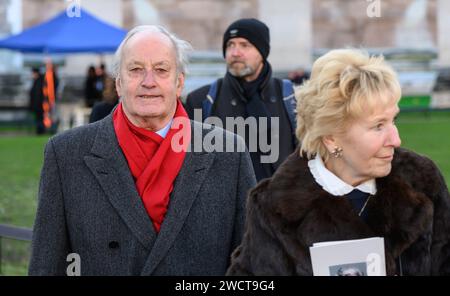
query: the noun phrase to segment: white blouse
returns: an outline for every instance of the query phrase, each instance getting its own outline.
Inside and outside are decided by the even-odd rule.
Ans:
[[[326,168],[320,156],[316,156],[315,158],[308,161],[308,165],[311,173],[318,184],[326,191],[331,194],[335,196],[341,196],[345,195],[349,193],[355,189],[359,189],[360,191],[375,195],[377,191],[375,179],[371,179],[355,187],[348,184],[342,180]]]

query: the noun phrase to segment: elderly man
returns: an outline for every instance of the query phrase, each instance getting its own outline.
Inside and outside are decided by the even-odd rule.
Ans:
[[[101,121],[65,132],[49,140],[46,148],[39,193],[39,201],[33,236],[31,260],[29,270],[30,275],[62,275],[66,274],[97,275],[223,275],[228,267],[230,254],[240,242],[243,230],[245,197],[248,189],[256,184],[248,152],[208,152],[192,149],[193,143],[202,141],[206,134],[223,138],[223,146],[233,141],[236,149],[244,145],[242,139],[221,129],[190,121],[179,99],[183,87],[188,43],[178,39],[160,26],[139,26],[130,31],[116,52],[116,85],[121,101],[113,113]]]
[[[257,179],[260,180],[271,176],[289,154],[293,152],[296,144],[295,131],[295,108],[296,104],[291,83],[287,80],[273,78],[270,64],[267,60],[270,50],[270,41],[269,28],[259,20],[253,19],[241,19],[234,22],[225,30],[222,47],[227,66],[227,72],[224,77],[189,94],[186,101],[186,109],[191,119],[202,121],[207,121],[214,117],[219,119],[228,130],[235,132],[235,126],[226,125],[230,118],[245,118],[248,125],[245,129],[238,127],[236,132],[244,138],[249,149]],[[197,118],[195,110],[201,111],[201,116]]]

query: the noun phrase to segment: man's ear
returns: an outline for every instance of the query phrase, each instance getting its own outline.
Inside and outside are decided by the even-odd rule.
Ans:
[[[179,98],[181,97],[182,90],[183,92],[185,78],[184,73],[179,73],[177,78],[176,85],[177,89],[176,93],[178,99]]]
[[[121,83],[120,76],[117,76],[115,80],[115,84],[117,93],[120,98],[121,96]]]

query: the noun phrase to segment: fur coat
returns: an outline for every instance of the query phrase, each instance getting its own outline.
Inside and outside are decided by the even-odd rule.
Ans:
[[[443,177],[433,162],[425,157],[399,147],[395,152],[390,175],[376,180],[377,192],[367,204],[367,223],[357,215],[348,199],[333,196],[321,188],[315,181],[308,168],[307,159],[300,157],[298,150],[289,156],[272,178],[261,181],[250,193],[247,203],[247,215],[246,230],[242,244],[233,252],[231,265],[228,270],[228,275],[313,275],[309,249],[315,242],[357,239],[379,236],[385,239],[386,270],[388,275],[433,275],[450,274],[450,196]],[[398,263],[401,258],[401,269]]]

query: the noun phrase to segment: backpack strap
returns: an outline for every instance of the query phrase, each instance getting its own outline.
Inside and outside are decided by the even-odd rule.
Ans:
[[[205,99],[202,102],[202,121],[204,121],[210,116],[212,111],[212,107],[216,99],[218,90],[218,84],[219,80],[215,80],[210,86],[210,87]]]
[[[282,83],[282,93],[284,106],[289,118],[289,120],[291,124],[292,129],[295,133],[296,127],[296,106],[297,102],[294,94],[294,90],[293,85],[291,81],[283,78]]]

